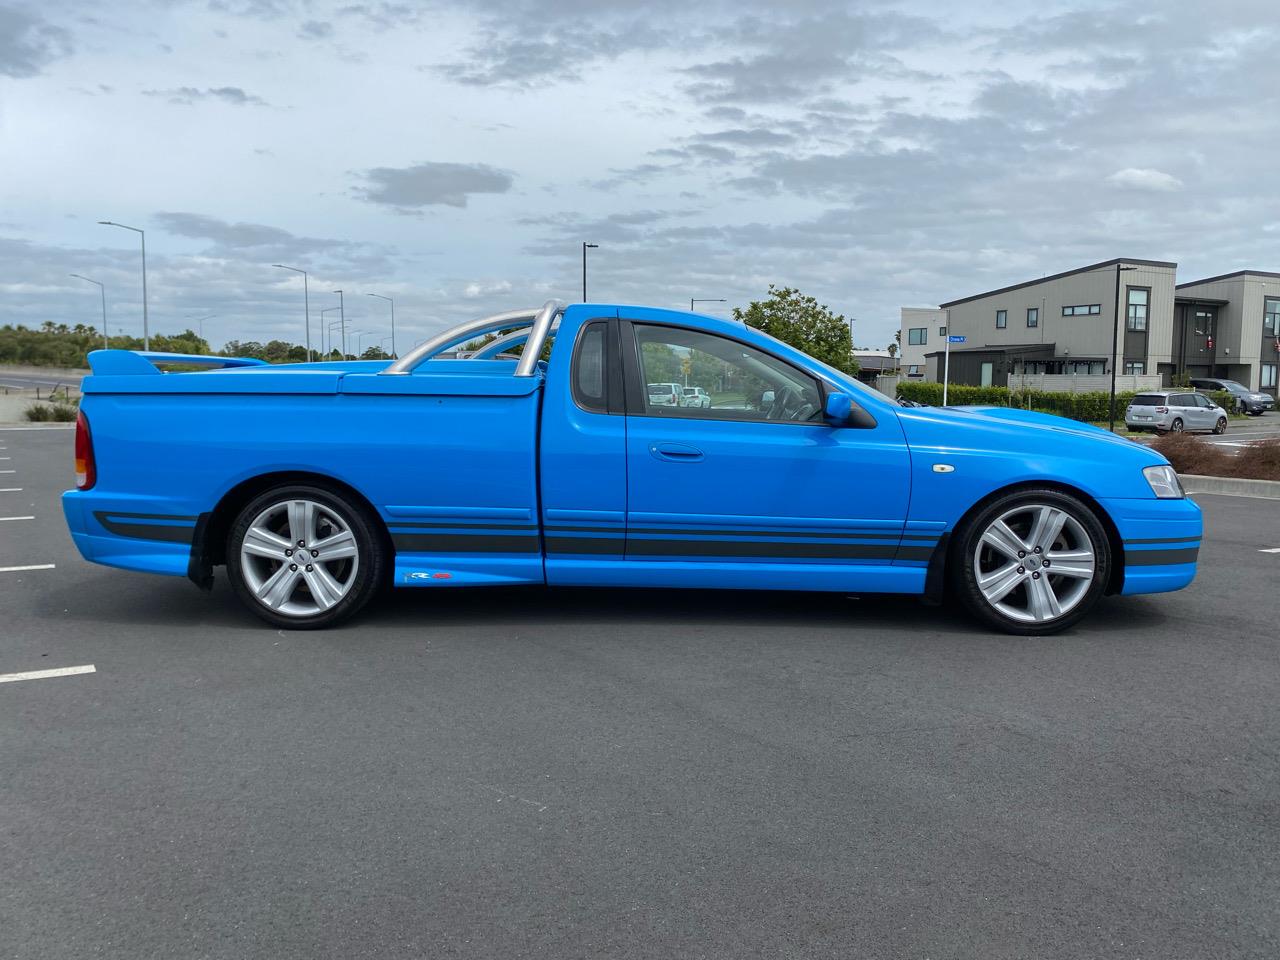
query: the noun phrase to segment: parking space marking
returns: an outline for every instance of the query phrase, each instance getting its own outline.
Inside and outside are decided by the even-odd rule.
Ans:
[[[21,572],[28,571],[54,569],[57,568],[55,564],[40,564],[0,567],[0,573]]]
[[[0,683],[57,677],[83,674],[96,673],[96,667],[92,664],[68,667],[6,674],[0,674]]]
[[[33,520],[35,516],[14,516],[10,517],[0,517],[0,522],[13,521]]]
[[[1267,553],[1272,554],[1280,554],[1280,547],[1275,548],[1265,548],[1260,550],[1259,552]]]
[[[0,474],[14,474],[16,471],[12,469],[8,469],[4,470],[0,470]]]
[[[0,488],[0,493],[7,492],[22,492],[23,488]]]

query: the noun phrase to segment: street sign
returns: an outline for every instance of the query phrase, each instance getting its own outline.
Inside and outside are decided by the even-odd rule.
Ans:
[[[948,335],[948,343],[962,343],[967,342],[967,337],[962,335]]]

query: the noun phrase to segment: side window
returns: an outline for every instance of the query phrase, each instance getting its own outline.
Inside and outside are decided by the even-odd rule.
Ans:
[[[1007,310],[996,310],[996,328],[1001,329],[1005,329],[1007,326]]]
[[[910,328],[908,331],[908,341],[909,345],[923,345],[927,343],[927,328]]]
[[[734,340],[689,329],[633,323],[639,366],[641,399],[645,415],[720,420],[805,422],[822,418],[822,400],[817,381],[800,370],[757,349]],[[697,402],[681,397],[669,403],[664,388],[672,386],[682,389],[700,389]]]
[[[576,403],[585,410],[603,413],[608,411],[605,367],[607,323],[603,321],[594,321],[585,325],[576,343],[572,371],[573,392]]]

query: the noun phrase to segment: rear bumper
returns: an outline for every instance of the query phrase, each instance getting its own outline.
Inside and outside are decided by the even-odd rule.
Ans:
[[[139,513],[132,511],[119,512],[101,503],[91,493],[72,490],[62,494],[62,506],[70,534],[80,553],[88,561],[130,570],[187,577],[190,560],[191,542],[195,527],[195,518]]]
[[[1113,520],[1123,542],[1124,578],[1120,592],[1125,595],[1173,591],[1189,585],[1195,577],[1203,529],[1202,511],[1191,499],[1162,500],[1154,499],[1101,500],[1101,504]]]

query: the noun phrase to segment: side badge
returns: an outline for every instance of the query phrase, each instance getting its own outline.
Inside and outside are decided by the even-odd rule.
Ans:
[[[438,572],[412,571],[405,574],[405,579],[409,581],[438,580],[451,579],[453,575],[448,572]]]
[[[954,466],[950,464],[940,463],[935,463],[932,468],[935,473],[945,474],[954,472]]]

